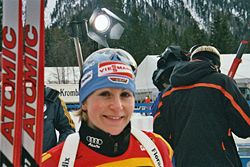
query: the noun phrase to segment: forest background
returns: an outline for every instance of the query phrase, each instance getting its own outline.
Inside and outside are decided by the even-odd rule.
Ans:
[[[56,5],[50,14],[51,23],[46,28],[45,37],[46,41],[46,61],[45,66],[49,67],[78,66],[76,54],[73,39],[70,35],[71,25],[71,21],[76,21],[81,22],[85,19],[89,19],[95,8],[107,8],[126,22],[124,33],[119,40],[108,40],[110,47],[118,47],[126,50],[134,56],[138,64],[143,60],[146,55],[157,55],[163,52],[168,45],[180,45],[184,50],[188,51],[193,45],[200,44],[210,44],[216,46],[222,54],[236,53],[238,47],[241,40],[246,39],[246,35],[250,35],[250,0],[56,0],[45,0],[45,8],[48,8],[48,1],[56,1]],[[82,51],[84,58],[92,52],[98,49],[97,43],[88,38],[85,27],[83,23],[80,29],[80,41]],[[0,0],[0,20],[2,20],[2,0]],[[249,45],[246,52],[250,53]],[[2,32],[0,38],[0,42],[2,42]],[[0,50],[3,48],[0,45]]]

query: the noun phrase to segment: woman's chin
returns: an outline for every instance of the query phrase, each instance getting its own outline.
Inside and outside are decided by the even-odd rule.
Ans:
[[[124,128],[114,128],[110,129],[110,128],[106,130],[106,132],[112,135],[118,135],[122,132]]]

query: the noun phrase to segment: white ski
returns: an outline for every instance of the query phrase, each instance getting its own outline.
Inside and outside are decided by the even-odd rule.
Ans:
[[[22,0],[3,0],[3,22],[2,35],[3,39],[2,46],[3,46],[2,53],[2,92],[1,96],[2,101],[1,112],[1,128],[0,135],[1,141],[0,166],[10,166],[19,167],[21,162],[21,158],[22,132],[22,103],[23,96],[22,98],[23,64],[23,40],[22,35],[23,31],[22,20]]]
[[[44,121],[43,116],[44,94],[44,52],[45,46],[44,35],[44,0],[26,0],[25,30],[24,39],[25,42],[24,47],[24,95],[23,134],[22,164],[24,166],[39,166],[41,162],[42,152],[43,130],[43,123]]]

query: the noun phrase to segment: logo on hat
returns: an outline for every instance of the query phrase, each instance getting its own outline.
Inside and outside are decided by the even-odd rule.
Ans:
[[[93,78],[93,71],[92,70],[83,75],[82,79],[81,80],[81,87],[82,87]]]
[[[108,79],[112,82],[117,83],[128,84],[129,80],[128,78],[123,77],[109,76]]]
[[[127,77],[133,79],[134,77],[134,75],[131,67],[130,66],[125,64],[121,62],[107,61],[109,62],[104,62],[99,64],[98,69],[98,76],[100,77],[110,75],[119,75],[121,77]]]

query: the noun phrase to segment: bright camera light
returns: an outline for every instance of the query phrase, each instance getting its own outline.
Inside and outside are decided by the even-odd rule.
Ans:
[[[124,30],[123,24],[125,24],[125,22],[113,13],[107,9],[105,8],[96,8],[93,12],[90,18],[88,24],[86,21],[85,24],[86,28],[88,37],[95,41],[99,44],[105,47],[109,47],[107,41],[107,39],[116,39],[116,40],[120,39],[121,36]]]
[[[108,16],[104,14],[100,14],[102,15],[98,15],[95,20],[94,22],[94,26],[96,30],[100,32],[104,32],[107,31],[110,26],[110,20]]]

